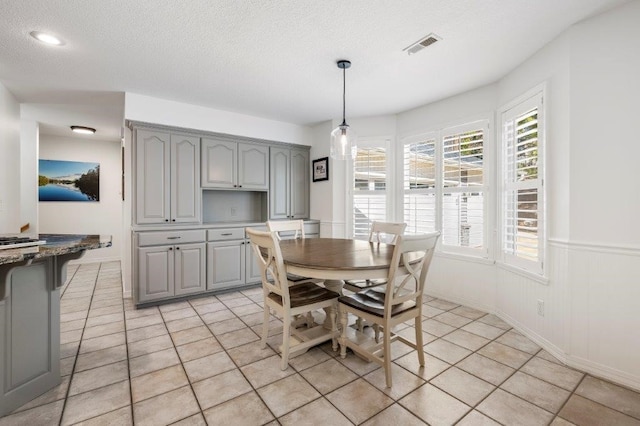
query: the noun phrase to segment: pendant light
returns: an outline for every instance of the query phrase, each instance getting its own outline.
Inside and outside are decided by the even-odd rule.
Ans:
[[[341,60],[337,61],[337,67],[343,70],[343,120],[341,124],[331,132],[331,145],[330,154],[332,159],[339,160],[355,159],[356,155],[356,150],[357,136],[355,133],[346,122],[345,115],[346,78],[346,69],[351,66],[351,62],[347,60]]]

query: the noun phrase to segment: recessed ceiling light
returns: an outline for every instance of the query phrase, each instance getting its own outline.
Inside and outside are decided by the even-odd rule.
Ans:
[[[46,33],[38,31],[33,31],[29,34],[36,39],[46,44],[58,46],[66,44],[64,42],[64,41],[53,35]]]
[[[74,126],[70,126],[70,127],[73,132],[84,134],[94,134],[96,131],[96,129],[88,127],[82,126]]]

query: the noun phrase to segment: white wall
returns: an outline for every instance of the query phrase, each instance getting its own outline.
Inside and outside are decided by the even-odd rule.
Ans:
[[[87,251],[81,262],[120,260],[122,245],[122,212],[121,189],[121,148],[120,141],[106,141],[45,135],[40,135],[40,159],[91,162],[100,163],[100,202],[38,202],[39,233],[105,234],[112,236],[112,247]]]
[[[570,117],[571,149],[571,199],[569,257],[571,296],[568,347],[572,362],[640,389],[640,338],[629,335],[628,331],[640,329],[639,303],[640,297],[640,229],[637,224],[640,213],[640,196],[638,170],[640,147],[637,138],[640,94],[640,1],[633,1],[608,13],[584,22],[576,27],[572,33],[571,66],[571,112]]]
[[[0,83],[0,233],[17,233],[20,229],[20,123],[20,110],[16,98]]]
[[[29,224],[29,228],[27,234],[36,238],[39,231],[38,226],[38,172],[39,128],[38,122],[28,118],[22,118],[20,125],[20,154],[19,158],[20,170],[20,220],[23,225]],[[24,117],[24,105],[21,105],[21,117]]]
[[[226,111],[209,108],[151,97],[130,93],[125,93],[125,118],[131,120],[222,133],[304,145],[312,145],[312,135],[309,127]]]

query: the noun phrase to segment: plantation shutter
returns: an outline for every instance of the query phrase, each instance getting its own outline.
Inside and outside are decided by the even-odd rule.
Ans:
[[[542,272],[542,180],[540,170],[541,160],[540,126],[541,94],[522,103],[503,114],[503,195],[502,248],[506,262],[537,272]]]
[[[385,148],[379,147],[358,147],[356,159],[354,161],[353,221],[353,238],[368,239],[372,221],[386,221],[386,189],[387,167],[387,153]]]
[[[457,247],[468,249],[483,250],[486,255],[485,235],[484,141],[486,124],[474,123],[446,130],[443,137],[442,223],[442,245]]]
[[[416,234],[432,232],[436,230],[436,194],[435,190],[436,180],[436,138],[428,138],[423,141],[404,144],[404,160],[403,164],[404,174],[404,220],[407,225],[405,233],[410,234]]]

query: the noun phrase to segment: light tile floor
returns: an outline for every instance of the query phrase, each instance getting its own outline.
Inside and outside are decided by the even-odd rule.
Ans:
[[[165,425],[253,425],[354,424],[377,425],[399,424],[464,425],[640,425],[640,394],[566,367],[496,316],[443,300],[425,297],[424,321],[426,366],[419,369],[416,354],[398,342],[392,345],[394,388],[385,389],[383,370],[375,364],[362,361],[351,353],[343,360],[327,344],[292,359],[288,369],[281,372],[276,348],[282,335],[271,336],[267,349],[260,349],[258,334],[262,323],[261,289],[254,289],[137,310],[129,299],[122,299],[120,263],[115,262],[71,267],[61,301],[61,385],[0,420],[0,425]],[[409,325],[396,331],[411,337],[415,330]],[[275,331],[281,323],[274,319],[270,328]]]

